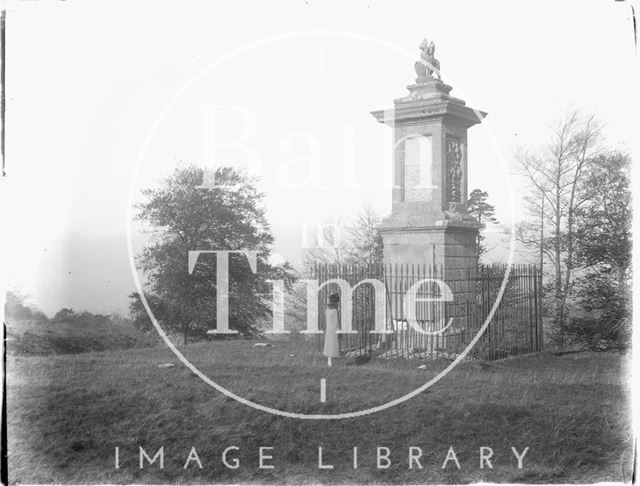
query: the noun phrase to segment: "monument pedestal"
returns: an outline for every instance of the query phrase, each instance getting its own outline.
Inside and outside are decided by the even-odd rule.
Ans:
[[[464,101],[450,95],[451,87],[441,81],[438,62],[434,56],[435,46],[425,40],[421,45],[422,54],[415,66],[417,75],[416,83],[408,86],[409,94],[395,100],[393,109],[373,111],[372,115],[380,122],[392,127],[394,144],[393,159],[394,186],[392,193],[392,212],[378,228],[382,235],[384,260],[386,264],[419,265],[430,264],[439,278],[445,281],[454,294],[454,302],[446,304],[446,316],[454,319],[450,332],[461,334],[468,326],[466,309],[475,304],[472,283],[468,278],[477,267],[477,238],[480,225],[467,215],[467,129],[481,122],[487,113],[467,107]],[[394,303],[392,311],[398,320],[406,319],[406,309]]]
[[[476,247],[478,231],[482,225],[474,222],[441,220],[429,226],[398,227],[381,225],[378,229],[383,237],[383,253],[385,263],[425,263],[448,270],[457,270],[475,267],[477,255]]]
[[[477,266],[477,236],[481,225],[473,222],[453,221],[435,221],[433,226],[413,227],[387,227],[383,226],[379,227],[383,240],[383,262],[393,265],[428,264],[431,268],[430,275],[445,282],[453,294],[453,302],[444,304],[445,323],[449,318],[453,319],[448,333],[459,333],[470,328],[469,318],[471,306],[475,306],[473,282],[469,277],[473,275]],[[396,308],[397,303],[392,310],[394,315],[406,314],[406,309]],[[431,310],[426,314],[432,314]]]
[[[385,263],[429,263],[450,271],[467,270],[476,266],[476,254],[477,235],[481,226],[467,215],[467,129],[481,121],[487,113],[467,107],[465,102],[448,94],[452,88],[438,79],[419,77],[416,84],[408,86],[409,95],[395,100],[393,109],[372,112],[378,121],[392,127],[394,143],[393,163],[394,185],[392,196],[392,212],[378,228],[383,237]]]

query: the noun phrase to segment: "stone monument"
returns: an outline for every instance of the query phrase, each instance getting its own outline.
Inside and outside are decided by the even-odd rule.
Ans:
[[[380,122],[392,126],[394,143],[393,166],[392,214],[383,220],[379,228],[383,238],[385,263],[430,263],[445,269],[445,273],[464,270],[475,267],[477,234],[481,226],[468,216],[466,209],[468,189],[467,176],[467,129],[481,122],[487,113],[467,107],[465,102],[448,94],[453,88],[441,81],[439,61],[435,57],[435,44],[425,39],[421,45],[420,59],[415,63],[416,82],[408,86],[409,94],[394,101],[394,109],[374,111],[372,115]]]

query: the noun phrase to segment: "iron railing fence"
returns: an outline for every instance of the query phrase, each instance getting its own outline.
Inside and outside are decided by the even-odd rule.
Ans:
[[[445,268],[426,264],[407,263],[403,264],[343,265],[318,264],[314,268],[314,276],[321,286],[318,296],[320,331],[325,329],[324,311],[330,294],[340,292],[337,279],[347,282],[351,288],[353,334],[342,334],[340,338],[342,351],[349,357],[374,353],[385,358],[394,356],[431,358],[456,356],[468,346],[491,314],[490,322],[468,355],[470,358],[493,360],[542,350],[543,344],[541,305],[541,273],[536,265],[512,265],[498,304],[494,306],[501,291],[507,267],[503,264],[483,265],[470,269]],[[375,287],[364,280],[377,279],[384,284],[384,310],[376,308]],[[385,315],[385,327],[393,333],[386,335],[370,333],[375,329],[376,316],[380,311]],[[322,350],[324,334],[319,334],[316,340],[318,352]],[[444,282],[451,293],[447,300],[446,290],[440,282]],[[343,302],[347,295],[341,295]]]

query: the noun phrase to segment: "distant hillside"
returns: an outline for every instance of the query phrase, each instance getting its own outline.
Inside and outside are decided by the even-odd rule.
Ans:
[[[116,324],[106,317],[102,319],[92,319],[84,322],[80,317],[73,321],[60,321],[22,320],[7,317],[7,352],[16,355],[39,355],[68,354],[147,347],[157,345],[157,339],[153,336],[144,335],[128,324]]]
[[[159,337],[155,334],[145,334],[134,326],[130,319],[114,314],[109,316],[91,313],[86,311],[77,312],[70,308],[62,308],[51,319],[35,306],[29,303],[29,299],[19,292],[6,292],[6,300],[4,305],[6,330],[6,348],[8,353],[15,355],[27,355],[79,354],[78,353],[148,347],[158,345]]]

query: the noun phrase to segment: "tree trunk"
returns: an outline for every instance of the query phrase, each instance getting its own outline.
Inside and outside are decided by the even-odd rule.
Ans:
[[[561,213],[560,206],[561,202],[560,193],[560,183],[558,179],[556,188],[555,229],[554,254],[555,260],[555,326],[558,331],[560,350],[564,349],[564,322],[563,309],[561,304],[562,300],[562,277],[561,254],[561,245],[560,241],[561,235]]]
[[[544,204],[545,198],[543,193],[542,195],[540,215],[540,246],[539,263],[541,276],[543,272],[544,258]]]
[[[564,314],[571,284],[571,278],[573,266],[573,238],[574,210],[575,197],[577,185],[581,172],[582,164],[580,164],[576,170],[574,177],[568,208],[567,221],[567,256],[566,265],[564,286],[561,306],[562,312],[561,316],[563,320],[561,325],[564,326]],[[563,328],[562,343],[564,340],[564,327]]]
[[[183,325],[183,343],[185,346],[188,342],[188,331],[189,323],[187,323]]]
[[[626,280],[626,270],[624,266],[618,266],[617,271],[617,290],[618,296],[626,298],[627,297]]]

